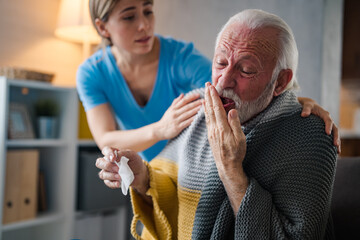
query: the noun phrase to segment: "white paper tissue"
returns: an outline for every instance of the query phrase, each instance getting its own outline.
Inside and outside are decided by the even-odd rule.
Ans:
[[[115,161],[119,168],[118,174],[120,175],[121,179],[121,185],[122,193],[126,196],[130,185],[133,181],[134,179],[134,175],[128,164],[129,159],[123,156],[122,156],[120,160],[120,162]]]

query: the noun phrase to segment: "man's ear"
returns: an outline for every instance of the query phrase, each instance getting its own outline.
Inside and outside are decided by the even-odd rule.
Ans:
[[[106,28],[105,23],[98,18],[95,19],[95,24],[97,29],[101,36],[105,38],[109,38],[110,36],[110,35]]]
[[[275,87],[273,95],[276,96],[280,95],[284,90],[288,84],[291,80],[293,75],[293,73],[291,69],[284,69],[282,70],[281,70],[278,76]]]

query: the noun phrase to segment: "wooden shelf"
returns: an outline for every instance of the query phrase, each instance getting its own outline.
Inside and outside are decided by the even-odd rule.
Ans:
[[[28,227],[32,227],[39,226],[45,224],[50,224],[65,220],[64,214],[52,213],[42,213],[44,214],[39,214],[39,216],[34,219],[31,219],[3,225],[2,228],[3,231],[10,231],[17,230]]]
[[[340,131],[340,135],[341,139],[360,139],[360,131],[351,130],[345,129],[341,129]]]
[[[79,139],[78,142],[78,146],[81,147],[97,147],[97,146],[94,140],[92,139]]]
[[[63,147],[67,145],[67,143],[65,140],[61,139],[25,139],[23,140],[8,140],[7,145],[7,147]]]
[[[62,87],[58,87],[53,85],[49,83],[40,82],[38,81],[26,80],[12,79],[8,79],[8,81],[9,85],[14,87],[29,88],[33,88],[41,90],[58,91],[66,91],[70,89],[68,88]]]

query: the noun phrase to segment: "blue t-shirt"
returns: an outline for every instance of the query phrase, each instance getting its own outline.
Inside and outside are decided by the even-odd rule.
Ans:
[[[174,99],[182,93],[186,93],[196,88],[203,87],[206,82],[211,80],[211,62],[196,49],[194,47],[192,43],[188,43],[176,40],[169,37],[164,37],[157,35],[160,41],[160,56],[156,81],[150,98],[145,106],[139,106],[132,94],[116,63],[116,61],[109,46],[104,50],[101,49],[96,52],[82,64],[80,66],[77,72],[77,88],[80,99],[86,111],[98,105],[106,103],[110,104],[119,127],[124,130],[136,129],[155,122],[159,121]],[[164,140],[157,143],[139,154],[146,160],[149,161],[155,157],[164,147],[167,141]]]

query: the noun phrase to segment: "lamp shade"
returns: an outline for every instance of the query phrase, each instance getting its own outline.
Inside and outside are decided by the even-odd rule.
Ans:
[[[74,42],[91,44],[95,44],[100,42],[100,38],[98,35],[91,22],[89,11],[89,0],[61,0],[58,18],[57,27],[55,31],[55,35],[60,38],[70,41]]]

